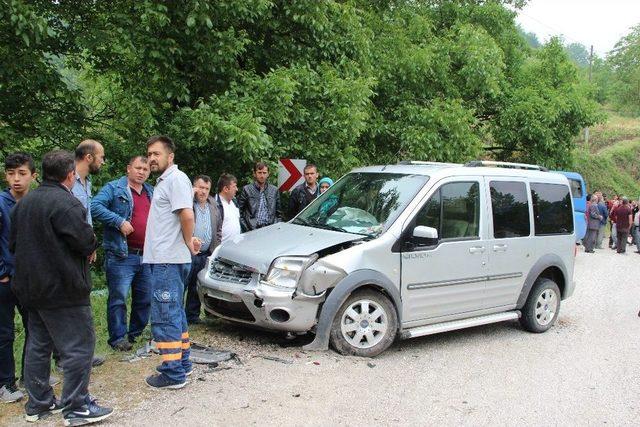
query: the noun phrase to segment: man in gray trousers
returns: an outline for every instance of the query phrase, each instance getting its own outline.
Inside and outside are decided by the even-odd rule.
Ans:
[[[594,249],[599,229],[603,218],[598,209],[598,195],[592,195],[588,208],[587,217],[587,233],[584,240],[585,253],[594,253]],[[589,202],[589,195],[588,200]]]
[[[38,189],[29,192],[12,210],[9,248],[15,255],[15,275],[11,288],[20,302],[28,311],[28,330],[25,363],[25,386],[30,398],[25,406],[26,421],[36,421],[54,413],[63,412],[65,425],[79,425],[101,421],[112,414],[112,409],[99,406],[88,390],[95,340],[90,298],[89,259],[99,244],[86,218],[88,212],[70,191],[75,182],[74,157],[70,152],[60,150],[47,153],[42,160],[43,183]],[[57,400],[49,383],[52,352],[55,345],[65,370],[61,401]]]

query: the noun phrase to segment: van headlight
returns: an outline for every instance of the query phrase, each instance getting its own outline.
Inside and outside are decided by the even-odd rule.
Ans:
[[[310,256],[287,256],[276,258],[273,262],[268,272],[264,281],[267,284],[272,286],[288,288],[295,288],[302,274],[306,268],[315,262],[318,258],[317,253]]]

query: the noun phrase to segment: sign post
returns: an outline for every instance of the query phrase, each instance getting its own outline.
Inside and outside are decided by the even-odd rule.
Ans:
[[[306,165],[306,159],[280,159],[278,166],[278,187],[280,192],[289,191],[304,181],[304,177],[303,172]]]

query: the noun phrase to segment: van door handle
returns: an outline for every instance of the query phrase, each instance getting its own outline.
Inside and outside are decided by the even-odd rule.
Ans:
[[[499,245],[494,245],[493,247],[493,251],[496,252],[505,252],[507,249],[507,245],[505,244],[501,244]]]
[[[475,247],[470,247],[469,250],[470,253],[483,253],[485,252],[485,248],[482,246],[473,246]]]

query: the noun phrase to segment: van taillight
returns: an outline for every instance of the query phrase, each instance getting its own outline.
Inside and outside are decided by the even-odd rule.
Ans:
[[[578,256],[577,255],[578,250],[578,246],[577,243],[574,247],[574,257]]]

